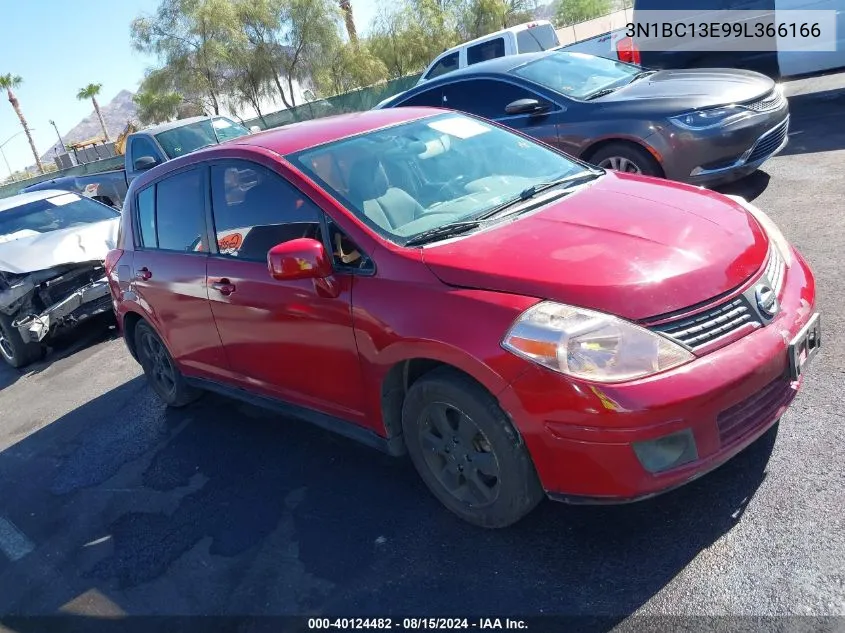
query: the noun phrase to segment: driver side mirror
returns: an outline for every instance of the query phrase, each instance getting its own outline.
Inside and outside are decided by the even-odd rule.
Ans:
[[[298,238],[275,245],[268,253],[268,267],[270,274],[274,279],[282,281],[306,279],[324,279],[330,276],[333,272],[331,260],[322,242],[311,238]]]
[[[505,108],[505,112],[510,115],[527,114],[533,114],[535,115],[547,112],[551,109],[551,105],[540,101],[536,99],[519,99],[508,104]]]
[[[150,169],[158,164],[158,161],[154,157],[150,156],[142,156],[134,161],[134,166],[135,170],[140,171],[144,171]]]

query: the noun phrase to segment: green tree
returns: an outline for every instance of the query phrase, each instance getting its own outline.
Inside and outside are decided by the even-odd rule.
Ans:
[[[179,107],[182,103],[182,97],[178,94],[174,92],[164,92],[140,91],[132,97],[138,108],[138,116],[141,122],[145,124],[155,124],[170,121],[177,117]]]
[[[457,7],[458,27],[462,40],[469,40],[531,20],[537,7],[537,0],[466,0]]]
[[[356,44],[358,43],[357,31],[354,20],[353,12],[351,4],[351,0],[338,0],[339,7],[343,15],[347,34],[351,43]]]
[[[109,142],[111,140],[96,97],[101,91],[102,84],[97,84],[91,83],[78,91],[76,96],[78,100],[91,100],[96,114],[99,120],[106,141]]]
[[[30,129],[24,116],[14,90],[22,84],[22,79],[19,75],[6,74],[0,76],[0,90],[6,90],[8,99],[20,121],[32,151],[35,161],[40,173],[44,174],[44,167],[37,152],[31,133]]]
[[[555,10],[555,18],[556,26],[561,27],[567,26],[609,14],[612,10],[613,6],[612,0],[557,0],[557,4]]]
[[[370,51],[366,45],[349,42],[337,46],[328,52],[324,60],[316,69],[313,79],[318,91],[322,94],[327,96],[348,93],[359,88],[372,85],[384,80],[387,76],[387,69],[384,63]]]

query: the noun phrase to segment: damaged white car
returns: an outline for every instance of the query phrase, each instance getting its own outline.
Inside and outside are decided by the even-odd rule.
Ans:
[[[112,307],[104,266],[105,255],[115,246],[119,222],[119,212],[108,206],[73,193],[55,190],[46,190],[22,194],[0,200],[0,356],[13,367],[22,367],[42,357],[51,338],[60,332],[95,315],[110,311]]]

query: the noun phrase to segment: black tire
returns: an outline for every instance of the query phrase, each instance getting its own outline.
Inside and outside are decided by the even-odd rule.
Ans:
[[[663,170],[655,158],[645,149],[632,143],[617,142],[603,146],[590,155],[589,162],[606,169],[614,169],[611,165],[615,159],[626,161],[630,164],[635,165],[639,171],[624,169],[628,173],[639,173],[644,176],[663,177]]]
[[[158,396],[164,401],[167,406],[175,408],[183,407],[195,401],[202,395],[201,391],[189,385],[178,369],[169,352],[161,339],[150,325],[144,321],[140,321],[135,328],[134,336],[136,353],[149,383]]]
[[[42,358],[46,352],[45,347],[36,342],[25,342],[17,328],[13,326],[14,318],[4,314],[0,314],[0,355],[6,363],[15,368],[22,368]]]
[[[448,368],[441,368],[428,373],[412,385],[403,404],[402,423],[405,442],[414,465],[431,492],[449,509],[467,522],[486,528],[502,528],[517,522],[532,510],[542,499],[544,494],[526,447],[493,396],[466,376]],[[445,422],[449,425],[447,433],[442,433],[436,428]]]

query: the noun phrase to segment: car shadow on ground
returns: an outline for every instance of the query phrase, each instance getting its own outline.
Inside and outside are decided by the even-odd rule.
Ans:
[[[785,156],[832,151],[845,149],[845,129],[842,125],[843,115],[845,111],[845,88],[833,89],[796,95],[789,97],[790,114],[791,118],[790,122],[789,143],[779,155]]]
[[[67,604],[94,591],[126,614],[273,614],[521,616],[543,614],[609,617],[614,624],[639,608],[739,521],[745,508],[764,478],[777,433],[777,426],[739,456],[711,474],[660,498],[624,506],[578,507],[546,502],[520,523],[505,530],[487,531],[465,524],[443,509],[424,487],[407,459],[391,458],[311,426],[211,394],[185,409],[167,410],[160,404],[139,377],[83,405],[0,454],[0,497],[7,501],[8,519],[34,543],[35,550],[13,563],[0,557],[0,614],[67,614]],[[37,630],[36,621],[16,620],[16,631]],[[608,630],[605,619],[589,630]]]
[[[96,316],[68,331],[52,342],[43,359],[20,369],[13,368],[0,359],[0,391],[13,384],[26,375],[41,373],[56,362],[74,355],[98,343],[118,337],[113,315],[110,313]]]

